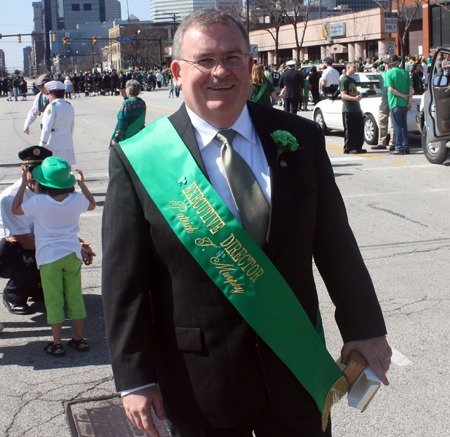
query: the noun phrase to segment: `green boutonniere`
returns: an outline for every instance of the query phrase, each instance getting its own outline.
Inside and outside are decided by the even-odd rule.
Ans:
[[[295,137],[291,133],[282,130],[278,130],[270,134],[277,148],[277,164],[282,154],[290,151],[294,151],[298,149],[299,145]],[[282,160],[282,166],[285,167],[288,165]]]

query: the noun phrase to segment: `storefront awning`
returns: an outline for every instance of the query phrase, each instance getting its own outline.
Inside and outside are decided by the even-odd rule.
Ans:
[[[330,51],[332,53],[348,53],[348,49],[346,45],[339,44],[335,44],[331,46]]]

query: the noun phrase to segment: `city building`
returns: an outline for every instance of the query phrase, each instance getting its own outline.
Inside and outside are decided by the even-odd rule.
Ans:
[[[114,26],[109,31],[110,45],[103,48],[103,68],[110,70],[118,70],[131,68],[147,70],[157,65],[170,64],[171,60],[170,51],[170,47],[173,41],[173,35],[178,25],[171,22],[163,22],[157,23],[150,21],[141,21],[132,15],[128,20],[123,20],[114,22]],[[131,41],[121,41],[122,38],[131,38]]]
[[[172,17],[179,22],[192,12],[202,8],[213,7],[220,7],[220,2],[229,3],[229,1],[219,0],[150,0],[150,21],[160,22],[167,21]],[[238,1],[232,3],[239,3]]]
[[[45,33],[44,38],[44,56],[46,68],[49,70],[51,66],[51,60],[53,54],[51,50],[52,42],[51,31],[76,30],[79,24],[92,23],[100,23],[111,22],[121,18],[121,9],[119,0],[42,0],[39,2],[33,2],[35,21],[38,21],[39,9],[40,4],[41,13],[42,33]],[[35,30],[36,34],[39,31]]]
[[[43,16],[42,5],[41,1],[32,3],[33,11],[33,20],[32,43],[32,48],[30,69],[30,73],[37,76],[45,71],[45,64],[44,60],[45,48],[45,41],[43,33]]]
[[[50,44],[54,71],[86,71],[95,68],[101,68],[101,58],[102,48],[109,45],[109,29],[113,27],[114,22],[94,23],[77,24],[77,29],[52,31],[52,36]],[[97,39],[94,45],[94,37]],[[65,38],[66,44],[63,43]]]
[[[27,46],[23,48],[23,72],[24,76],[28,76],[32,73],[31,69],[32,63],[32,48],[31,46]]]
[[[7,75],[5,59],[5,54],[3,50],[4,49],[0,49],[0,77],[3,77]]]
[[[329,17],[322,19],[312,20],[308,22],[302,46],[298,54],[295,43],[294,27],[290,24],[282,25],[279,32],[278,48],[277,57],[275,53],[275,43],[270,33],[263,29],[252,31],[250,35],[251,44],[258,44],[258,54],[259,62],[266,64],[280,64],[292,59],[313,60],[324,59],[329,56],[337,61],[341,59],[348,60],[354,60],[359,58],[378,57],[384,57],[386,53],[386,45],[385,38],[389,36],[384,30],[384,12],[381,7],[348,14]],[[298,29],[300,36],[303,31],[303,23],[298,23]]]

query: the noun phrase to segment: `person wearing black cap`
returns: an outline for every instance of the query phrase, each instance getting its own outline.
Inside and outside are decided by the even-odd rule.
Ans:
[[[47,96],[48,92],[45,87],[45,83],[49,82],[53,79],[49,76],[44,74],[38,77],[35,84],[39,91],[34,100],[33,105],[29,112],[25,121],[23,130],[28,136],[30,132],[30,125],[35,121],[38,116],[41,116],[49,102]],[[41,126],[42,128],[42,121]]]
[[[324,71],[322,75],[323,92],[326,94],[334,94],[337,90],[339,86],[339,72],[332,67],[333,59],[327,56],[324,61],[327,68]]]
[[[3,303],[12,314],[24,315],[32,312],[27,302],[29,296],[36,301],[42,300],[42,293],[40,277],[35,258],[35,245],[33,227],[33,219],[25,216],[17,216],[12,213],[12,204],[22,182],[22,177],[17,182],[0,193],[0,277],[9,279],[3,293]],[[52,152],[43,147],[31,146],[21,151],[18,155],[22,161],[21,170],[27,174],[28,185],[25,191],[24,199],[28,199],[34,196],[35,181],[33,177],[33,170],[42,163],[45,158],[52,156]],[[82,248],[83,262],[87,265],[91,264],[95,255],[88,243],[81,242]]]
[[[3,293],[3,301],[7,309],[13,314],[29,314],[31,311],[27,303],[29,297],[34,298],[35,301],[43,299],[39,272],[36,265],[35,256],[35,247],[33,231],[33,220],[24,216],[15,216],[12,212],[12,203],[21,184],[21,178],[16,183],[4,190],[0,195],[0,276],[9,279]],[[47,157],[52,156],[52,152],[45,148],[36,146],[31,146],[18,153],[19,157],[22,161],[21,170],[26,173],[29,184],[25,192],[25,198],[31,198],[34,194],[35,181],[31,172]]]
[[[304,80],[302,76],[299,71],[295,70],[296,62],[292,60],[285,63],[288,68],[282,75],[280,81],[280,88],[286,88],[284,99],[284,110],[293,114],[297,114],[299,104],[301,97],[301,90],[304,86]]]
[[[400,58],[395,54],[391,56],[389,64],[390,69],[386,75],[384,85],[389,89],[388,99],[391,117],[393,124],[395,140],[395,151],[389,152],[396,155],[404,155],[410,153],[408,138],[407,113],[412,107],[413,85],[409,74],[406,70],[399,68]]]

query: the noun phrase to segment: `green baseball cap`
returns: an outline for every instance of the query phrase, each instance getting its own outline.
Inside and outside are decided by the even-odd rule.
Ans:
[[[42,185],[48,187],[58,189],[65,189],[73,187],[76,182],[75,176],[71,173],[71,169],[68,163],[64,160],[58,157],[53,157],[53,156],[45,159],[42,164],[34,169],[33,174],[34,179]]]

